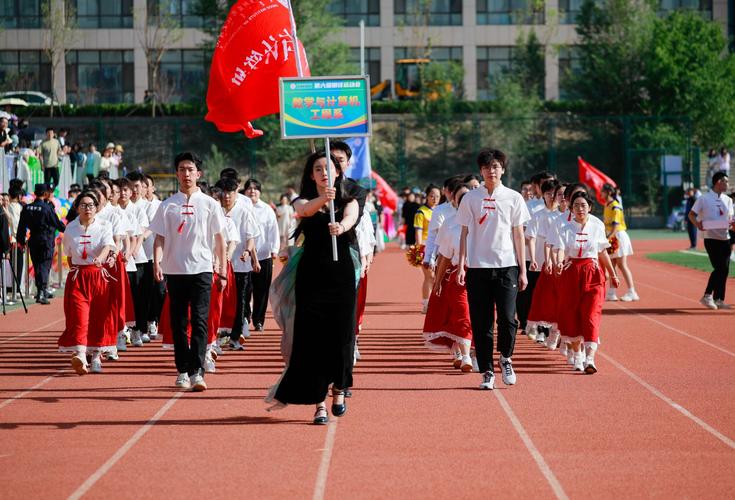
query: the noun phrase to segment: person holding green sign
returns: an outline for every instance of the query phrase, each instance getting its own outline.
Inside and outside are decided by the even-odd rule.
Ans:
[[[291,257],[300,259],[296,268],[295,301],[295,312],[292,347],[285,371],[267,399],[278,402],[273,409],[290,404],[316,404],[315,424],[328,424],[328,416],[325,401],[330,385],[333,397],[332,413],[339,417],[346,413],[345,390],[352,386],[352,377],[356,313],[356,290],[360,274],[360,261],[354,229],[359,213],[358,202],[345,193],[342,176],[336,169],[337,160],[332,154],[328,165],[325,151],[310,155],[304,169],[299,198],[294,201],[294,207],[301,220],[296,232],[305,236],[300,256]],[[334,201],[337,222],[331,224],[328,207],[330,199]],[[337,237],[338,260],[334,262],[332,254],[332,235]],[[332,170],[332,178],[336,178],[333,188],[329,184],[328,168]]]

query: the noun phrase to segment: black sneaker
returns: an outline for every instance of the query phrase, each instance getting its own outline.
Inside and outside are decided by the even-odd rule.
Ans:
[[[262,323],[256,323],[255,326],[255,330],[258,331],[262,331],[264,330],[263,325]]]

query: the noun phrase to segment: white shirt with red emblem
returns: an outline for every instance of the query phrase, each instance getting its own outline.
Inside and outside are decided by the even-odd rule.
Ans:
[[[71,258],[73,265],[89,265],[93,264],[93,259],[97,257],[105,246],[114,247],[112,224],[102,218],[95,216],[94,220],[86,227],[83,226],[78,217],[66,227],[63,238],[63,250],[65,255]]]

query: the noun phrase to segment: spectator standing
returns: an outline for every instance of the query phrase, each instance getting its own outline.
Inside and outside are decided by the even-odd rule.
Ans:
[[[695,188],[688,188],[685,194],[685,216],[687,231],[690,243],[689,250],[693,250],[696,249],[697,243],[697,227],[689,218],[689,214],[696,200],[695,192],[696,194]]]
[[[730,165],[731,157],[729,152],[727,148],[723,147],[720,152],[717,159],[718,159],[717,171],[724,172],[729,178],[730,170]]]
[[[414,222],[415,216],[421,206],[416,201],[417,197],[415,193],[409,192],[406,197],[406,200],[403,205],[401,214],[402,220],[402,224],[405,229],[405,244],[409,246],[416,244],[416,232],[414,229]]]
[[[280,238],[280,246],[279,253],[285,256],[287,247],[292,246],[294,242],[292,236],[293,232],[296,227],[296,221],[294,208],[292,207],[290,198],[286,193],[280,196],[280,203],[276,208],[276,215],[278,223]]]
[[[48,184],[53,187],[57,186],[59,182],[59,169],[60,157],[62,153],[60,143],[55,137],[55,132],[53,127],[46,128],[46,138],[39,147],[39,156],[41,160],[41,164],[44,174],[44,183]]]

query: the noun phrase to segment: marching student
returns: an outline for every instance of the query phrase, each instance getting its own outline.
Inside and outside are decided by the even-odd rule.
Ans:
[[[545,343],[547,337],[557,330],[556,308],[557,310],[557,281],[554,276],[550,255],[550,249],[547,245],[549,234],[560,214],[557,209],[556,193],[559,187],[558,181],[552,179],[544,182],[541,187],[542,196],[545,204],[544,209],[536,212],[527,226],[525,232],[531,254],[530,271],[539,272],[539,277],[532,295],[531,306],[527,318],[527,334],[529,338],[539,343]]]
[[[610,256],[614,267],[620,269],[628,290],[619,300],[626,302],[641,300],[635,290],[632,273],[627,262],[627,256],[633,255],[633,248],[627,232],[622,205],[618,197],[617,189],[609,184],[604,184],[601,190],[602,197],[606,202],[603,217],[606,229],[606,233],[609,241],[617,241],[617,247]],[[606,296],[606,300],[614,301],[618,300],[615,288],[609,288]]]
[[[58,340],[59,352],[72,352],[71,365],[77,374],[82,375],[89,371],[86,355],[91,352],[91,372],[98,373],[102,371],[101,360],[101,353],[115,350],[114,340],[106,337],[106,324],[109,312],[109,275],[103,266],[114,247],[112,225],[96,216],[99,202],[96,192],[86,191],[76,201],[78,217],[67,226],[63,239],[63,247],[70,268],[64,292],[64,312],[66,320],[66,328]]]
[[[560,276],[560,295],[568,306],[559,308],[558,313],[559,330],[568,340],[573,353],[574,369],[589,374],[597,373],[594,357],[599,344],[599,331],[605,292],[605,270],[609,275],[615,288],[620,284],[606,249],[610,246],[603,227],[593,222],[589,213],[593,202],[586,192],[576,192],[571,197],[572,220],[566,223],[557,238],[552,239],[551,244],[558,252],[559,259],[555,273]]]
[[[436,264],[436,277],[430,298],[423,329],[424,344],[430,349],[456,352],[459,356],[454,366],[465,373],[473,371],[473,366],[470,351],[472,344],[472,331],[466,287],[459,285],[455,278],[459,259],[460,227],[456,222],[457,207],[469,189],[468,185],[460,184],[450,193],[454,212],[446,215],[444,222],[438,231],[436,238],[438,253]]]
[[[262,331],[265,319],[273,268],[273,260],[278,257],[280,245],[280,238],[278,224],[274,210],[266,203],[261,200],[262,187],[260,182],[251,178],[245,182],[245,195],[251,199],[253,206],[253,215],[259,227],[260,233],[255,240],[255,253],[260,266],[260,272],[251,275],[251,285],[247,292],[247,299],[249,302],[252,294],[252,322],[256,331]]]
[[[731,306],[724,302],[730,263],[730,249],[728,228],[733,226],[733,200],[727,195],[728,185],[728,175],[723,171],[715,173],[712,178],[712,190],[699,197],[689,213],[689,219],[699,230],[703,235],[705,249],[714,268],[708,280],[703,297],[699,300],[702,304],[711,309],[730,309]]]
[[[235,227],[239,232],[239,241],[235,248],[232,263],[237,293],[237,304],[233,322],[229,324],[223,324],[221,330],[226,333],[229,329],[230,343],[230,348],[234,350],[244,350],[243,341],[250,336],[249,325],[251,314],[250,303],[248,299],[247,290],[252,278],[252,272],[260,272],[260,266],[255,249],[256,239],[260,234],[260,229],[254,217],[252,208],[242,203],[238,202],[237,181],[231,178],[222,178],[214,186],[221,190],[221,210],[226,217],[231,219]]]
[[[440,228],[444,223],[446,218],[451,214],[452,216],[456,215],[456,209],[453,204],[452,193],[458,186],[463,184],[462,180],[463,176],[459,175],[448,178],[444,181],[443,188],[443,194],[446,201],[434,207],[428,227],[428,233],[425,238],[424,267],[434,268],[438,250],[438,246],[436,242],[437,235]]]
[[[429,227],[433,214],[433,210],[438,204],[441,198],[441,193],[437,185],[430,184],[426,189],[426,201],[419,209],[414,217],[413,226],[416,236],[416,246],[425,251],[425,242],[428,237]],[[433,287],[434,279],[434,271],[430,266],[421,266],[423,277],[421,293],[422,295],[422,313],[426,313],[430,294]]]
[[[516,319],[516,296],[518,291],[526,289],[525,247],[524,226],[531,217],[521,194],[502,185],[502,176],[506,171],[507,156],[498,149],[485,149],[478,154],[477,162],[485,185],[466,194],[459,207],[456,221],[461,227],[459,260],[456,278],[459,285],[466,285],[471,322],[479,370],[482,374],[481,389],[494,389],[493,356],[493,324],[497,307],[498,341],[502,377],[505,385],[515,385],[516,376],[512,366],[512,357],[518,323]]]
[[[200,190],[196,183],[202,174],[202,162],[194,153],[184,152],[176,156],[174,164],[179,185],[179,191],[161,203],[149,227],[156,235],[154,246],[154,278],[160,282],[166,277],[170,306],[170,322],[174,340],[174,354],[178,374],[175,386],[201,391],[207,388],[203,375],[207,340],[207,323],[215,254],[220,265],[215,271],[217,286],[223,288],[227,285],[226,248],[224,234],[225,224],[219,204]],[[191,340],[187,341],[188,314],[191,314]]]
[[[143,280],[146,284],[147,289],[146,300],[147,313],[146,318],[148,335],[151,340],[156,339],[158,335],[158,326],[165,293],[165,282],[157,283],[153,277],[153,247],[155,236],[148,228],[144,233],[143,249],[147,260],[143,265],[144,270],[143,275]],[[152,220],[161,202],[155,194],[155,184],[153,178],[149,175],[144,175],[143,181],[143,186],[144,196],[147,202],[145,206],[148,220]]]

